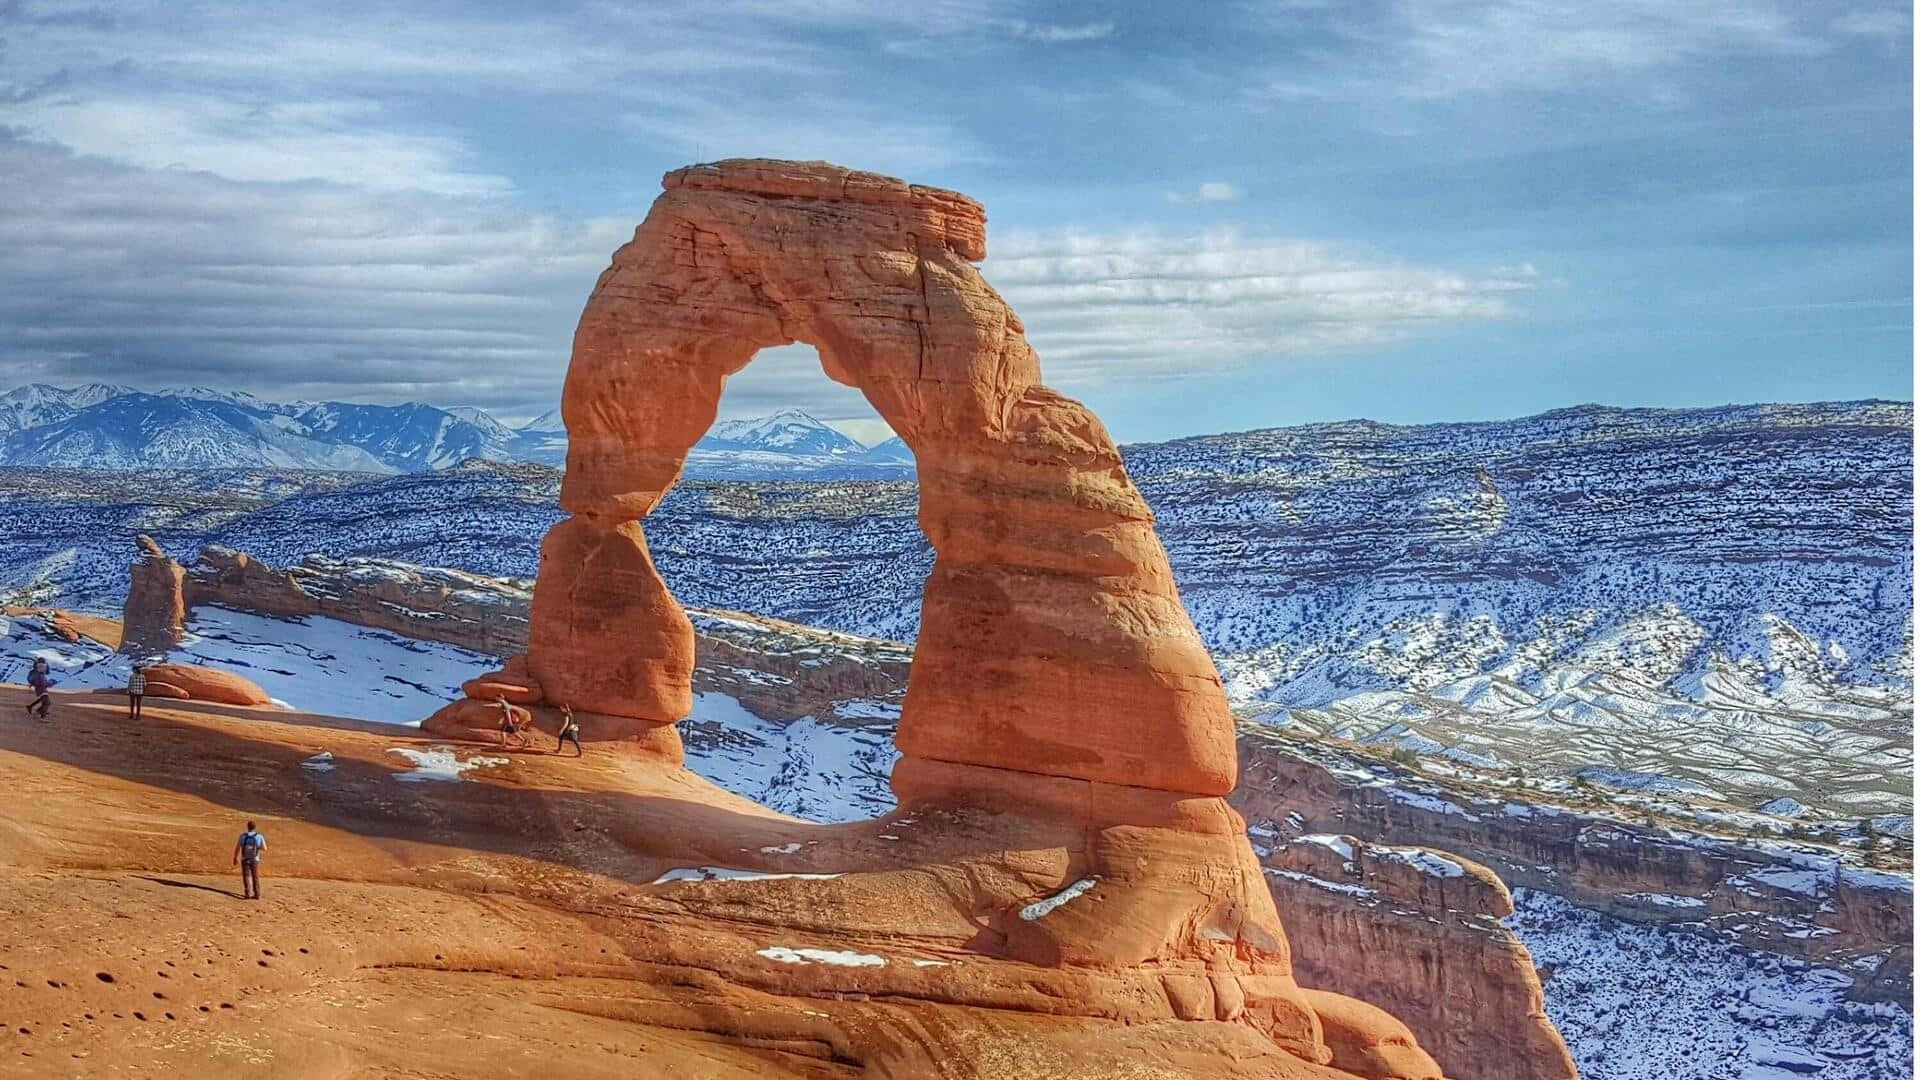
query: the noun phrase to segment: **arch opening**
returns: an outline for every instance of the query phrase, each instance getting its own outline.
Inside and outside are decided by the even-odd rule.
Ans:
[[[762,348],[745,366],[726,376],[714,423],[694,444],[683,474],[683,481],[821,482],[914,481],[914,459],[911,451],[859,388],[836,382],[826,375],[818,350],[804,343]]]
[[[694,444],[683,475],[648,522],[649,539],[663,575],[680,601],[696,607],[730,609],[844,634],[910,643],[917,632],[920,596],[932,564],[932,549],[918,523],[918,490],[913,457],[859,392],[827,380],[810,346],[765,349],[745,368],[728,378],[713,427]]]
[[[718,786],[776,811],[822,825],[880,818],[897,805],[887,780],[897,757],[891,734],[901,715],[911,651],[920,596],[934,559],[918,521],[912,455],[868,454],[873,432],[892,433],[858,390],[829,381],[814,349],[800,344],[763,349],[725,381],[713,427],[693,444],[683,474],[643,526],[665,586],[687,612],[695,634],[691,713],[676,724],[689,766]]]

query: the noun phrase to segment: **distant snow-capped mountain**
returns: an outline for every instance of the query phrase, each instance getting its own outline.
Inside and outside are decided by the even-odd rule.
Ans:
[[[0,395],[0,435],[63,420],[81,409],[97,404],[112,397],[134,393],[131,388],[106,384],[94,383],[72,388],[63,388],[42,384],[33,384],[19,387]]]
[[[912,479],[914,460],[897,438],[870,449],[801,410],[784,410],[766,417],[718,421],[689,453],[686,471],[690,477],[702,479],[756,480],[805,479],[815,480]]]
[[[124,393],[65,414],[56,420],[15,430],[0,441],[0,463],[63,468],[179,468],[190,469],[258,467],[341,470],[379,473],[400,471],[360,447],[317,436],[294,419],[275,412],[212,398]]]
[[[564,434],[565,426],[560,409],[556,408],[544,413],[517,429],[524,433],[557,433]]]
[[[899,436],[894,436],[866,449],[866,456],[870,459],[878,461],[882,460],[911,464],[914,459],[912,451]]]
[[[517,428],[474,406],[445,409],[420,403],[379,405],[332,402],[272,402],[247,393],[198,387],[148,393],[106,383],[64,388],[35,384],[0,394],[0,465],[64,468],[141,469],[285,468],[387,473],[444,469],[472,459],[564,465],[568,436],[557,408]],[[767,417],[719,421],[690,453],[687,476],[710,479],[910,479],[912,456],[896,438],[871,450],[802,411],[788,410]]]
[[[446,410],[449,414],[478,428],[489,438],[502,443],[512,443],[524,429],[515,429],[501,422],[481,408],[468,406],[461,406]]]
[[[855,456],[863,454],[865,449],[857,442],[801,410],[784,410],[765,417],[718,421],[696,445],[706,449],[748,450],[807,455]]]
[[[358,447],[376,456],[383,464],[401,471],[419,471],[449,467],[469,459],[511,460],[515,434],[482,412],[480,423],[434,407],[415,403],[392,406],[326,403],[310,407],[297,418],[314,437]]]

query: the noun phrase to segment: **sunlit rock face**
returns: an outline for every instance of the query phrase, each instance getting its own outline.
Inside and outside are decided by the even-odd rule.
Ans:
[[[739,161],[680,170],[596,285],[577,332],[563,403],[570,448],[561,504],[574,516],[548,534],[534,608],[529,668],[553,698],[636,720],[635,729],[684,717],[693,635],[654,567],[637,521],[653,510],[679,476],[690,448],[711,427],[726,380],[763,348],[802,340],[817,347],[829,376],[860,389],[915,453],[921,485],[920,520],[937,553],[898,744],[911,757],[1204,795],[1224,795],[1235,779],[1232,726],[1216,672],[1181,605],[1151,518],[1103,425],[1082,406],[1046,388],[1019,319],[972,265],[985,254],[984,210],[966,196],[821,164]]]
[[[142,534],[136,537],[139,554],[130,569],[128,593],[123,607],[122,650],[134,654],[163,653],[179,643],[183,634],[186,611],[184,588],[185,569],[169,557],[152,538]]]

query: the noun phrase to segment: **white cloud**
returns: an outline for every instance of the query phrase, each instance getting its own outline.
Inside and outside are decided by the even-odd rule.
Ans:
[[[1424,77],[1409,92],[1443,94],[1511,88],[1563,89],[1599,78],[1662,68],[1715,55],[1762,53],[1808,53],[1820,51],[1819,41],[1799,26],[1793,7],[1746,0],[1692,0],[1683,4],[1659,0],[1624,0],[1598,5],[1576,0],[1508,0],[1491,3],[1463,0],[1457,3],[1417,4],[1407,9],[1408,48]]]
[[[1910,39],[1912,31],[1912,11],[1903,5],[1898,7],[1865,8],[1848,11],[1834,20],[1832,27],[1838,33],[1852,37],[1878,38],[1893,44]]]
[[[759,71],[816,72],[809,49],[765,21],[730,20],[717,1],[703,17],[691,20],[675,8],[593,4],[568,16],[532,12],[496,17],[456,6],[427,16],[384,10],[359,12],[351,17],[297,3],[223,4],[124,3],[107,25],[35,26],[31,50],[9,60],[43,65],[95,67],[116,62],[152,82],[222,86],[242,80],[264,82],[296,96],[314,86],[390,88],[402,80],[459,80],[478,92],[578,91],[618,96],[628,84],[658,85],[690,76],[730,76]]]
[[[1111,382],[1163,379],[1254,368],[1266,363],[1403,339],[1437,327],[1513,316],[1515,297],[1541,286],[1541,275],[1529,264],[1468,273],[1357,258],[1312,241],[1251,236],[1234,229],[1182,234],[1139,230],[1113,233],[1012,231],[991,235],[983,274],[1021,316],[1050,386],[1079,394]],[[790,346],[766,350],[729,382],[719,410],[728,417],[760,415],[784,407],[800,406],[858,438],[870,438],[879,423],[859,392],[827,381],[812,347]]]
[[[209,383],[276,396],[520,405],[557,398],[573,321],[594,279],[633,227],[630,221],[563,221],[487,202],[319,185],[266,185],[230,182],[203,172],[137,169],[74,156],[55,148],[0,136],[0,171],[35,198],[0,200],[0,244],[11,256],[0,263],[0,365],[14,381],[117,381],[149,386]]]
[[[1071,232],[1015,233],[993,238],[984,272],[1021,315],[1051,383],[1069,389],[1109,378],[1168,377],[1246,367],[1274,359],[1393,340],[1438,324],[1511,316],[1513,296],[1538,284],[1530,268],[1475,274],[1353,258],[1311,241],[1263,238],[1224,230],[1184,235],[1139,231],[1103,235]]]
[[[1256,96],[1293,101],[1380,94],[1429,99],[1513,91],[1563,91],[1650,75],[1718,57],[1815,55],[1829,48],[1824,27],[1809,19],[1809,7],[1784,0],[1618,0],[1600,5],[1577,0],[1401,0],[1388,6],[1336,9],[1322,28],[1344,42],[1344,48],[1318,53],[1268,81]],[[1270,26],[1297,29],[1303,13],[1285,4],[1271,13]]]
[[[630,236],[631,220],[574,221],[524,213],[509,204],[330,186],[237,184],[205,173],[139,169],[76,157],[48,146],[0,137],[0,170],[37,196],[0,202],[0,325],[9,328],[0,362],[19,381],[119,381],[153,385],[213,382],[269,395],[504,406],[509,412],[538,412],[558,394],[578,307],[614,248]],[[1345,255],[1325,244],[1231,231],[1172,234],[1146,231],[995,234],[984,273],[1022,315],[1050,382],[1070,391],[1110,379],[1156,378],[1249,367],[1275,359],[1393,340],[1433,326],[1510,316],[1513,298],[1539,282],[1531,266],[1469,273]],[[826,381],[809,349],[771,350],[728,389],[729,415],[799,404],[833,420],[872,416],[857,393]]]
[[[1033,21],[1009,3],[721,0],[701,18],[630,5],[590,4],[563,18],[514,18],[453,12],[429,19],[373,14],[341,21],[299,7],[123,4],[109,21],[38,25],[8,44],[0,96],[0,174],[32,198],[0,199],[0,363],[11,378],[102,379],[153,385],[215,381],[275,396],[434,401],[540,412],[556,397],[579,304],[633,223],[536,214],[490,162],[511,161],[529,118],[550,110],[573,126],[552,145],[595,137],[640,160],[745,155],[825,157],[914,178],[995,159],[987,124],[978,136],[934,103],[894,101],[855,81],[873,44],[911,34],[947,53],[1101,41],[1116,35],[1114,22]],[[1325,245],[1239,233],[994,233],[987,275],[1023,314],[1050,380],[1070,390],[1108,378],[1161,377],[1255,365],[1279,357],[1390,340],[1436,325],[1502,317],[1536,279],[1529,271],[1465,273],[1347,255]],[[805,350],[774,350],[728,390],[730,412],[799,404],[858,426],[866,409],[856,393],[831,385]],[[1424,55],[1438,70],[1454,49],[1534,27],[1552,4],[1506,2],[1535,21],[1510,26],[1463,5],[1442,5]],[[452,116],[435,93],[456,82],[506,119]],[[1168,197],[1191,204],[1232,204],[1245,196],[1231,181],[1210,180]]]
[[[1243,198],[1243,192],[1233,184],[1223,181],[1202,182],[1195,191],[1188,193],[1176,192],[1168,193],[1168,201],[1183,204],[1235,202]]]
[[[1059,24],[1031,23],[1024,20],[1005,20],[1000,24],[1010,36],[1026,40],[1052,44],[1085,42],[1107,38],[1115,31],[1115,25],[1111,22],[1093,22],[1078,24]]]
[[[564,122],[612,129],[612,137],[669,143],[683,159],[755,155],[834,159],[911,175],[990,158],[982,145],[936,112],[847,91],[848,64],[861,54],[808,38],[803,32],[907,31],[984,39],[1002,35],[999,5],[944,2],[916,6],[851,0],[799,7],[756,0],[718,0],[697,20],[678,10],[592,4],[566,18],[516,18],[456,12],[429,19],[380,13],[345,19],[267,5],[184,9],[131,5],[110,24],[35,25],[29,42],[1,40],[0,121],[85,154],[146,168],[186,168],[244,181],[322,180],[384,191],[413,190],[460,196],[507,194],[513,182],[480,164],[486,140],[499,135],[486,116],[405,113],[451,86],[496,102],[531,102],[566,111]],[[492,145],[495,155],[512,161],[520,148]]]
[[[29,134],[82,153],[144,168],[203,171],[239,181],[279,182],[321,180],[384,191],[414,190],[461,196],[504,194],[513,188],[507,179],[462,167],[465,152],[458,140],[430,135],[411,135],[383,129],[375,104],[352,101],[300,101],[251,104],[214,98],[172,96],[140,99],[59,100],[29,103],[10,112],[11,119]]]

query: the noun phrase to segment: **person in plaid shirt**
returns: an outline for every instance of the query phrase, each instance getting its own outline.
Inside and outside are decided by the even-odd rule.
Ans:
[[[132,667],[127,687],[129,699],[129,719],[138,721],[141,716],[142,699],[146,688],[145,662],[137,662]]]

